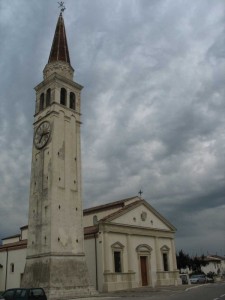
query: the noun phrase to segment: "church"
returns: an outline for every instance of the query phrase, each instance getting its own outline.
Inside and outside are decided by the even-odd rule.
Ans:
[[[114,291],[144,286],[152,286],[176,285],[180,284],[179,273],[177,269],[174,236],[176,230],[173,225],[169,222],[146,201],[138,196],[129,198],[86,209],[83,210],[84,234],[84,248],[91,284],[100,292]],[[28,226],[22,226],[19,234],[2,240],[3,244],[0,248],[0,290],[20,286],[24,270],[26,258]]]
[[[141,197],[135,196],[83,210],[81,178],[81,149],[80,144],[81,108],[81,91],[83,87],[73,80],[74,69],[71,65],[62,9],[58,19],[53,40],[48,62],[43,71],[43,81],[35,87],[36,95],[36,100],[34,120],[34,132],[31,170],[28,225],[21,227],[19,234],[3,239],[0,248],[0,290],[16,287],[40,286],[44,288],[49,299],[71,299],[78,296],[94,295],[98,291],[113,291],[144,286],[176,285],[180,283],[176,262],[176,253],[174,241],[176,228]]]

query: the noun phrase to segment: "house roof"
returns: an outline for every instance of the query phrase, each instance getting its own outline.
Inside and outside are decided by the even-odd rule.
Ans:
[[[225,260],[225,256],[214,255],[210,255],[210,257],[212,257],[217,258],[221,260]]]
[[[225,260],[225,257],[220,256],[216,255],[207,255],[204,259],[205,261],[220,262],[221,260]]]

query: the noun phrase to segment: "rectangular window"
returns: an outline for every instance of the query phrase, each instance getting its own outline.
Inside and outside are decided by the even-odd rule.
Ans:
[[[10,266],[10,270],[13,274],[14,272],[14,263],[11,263]]]
[[[119,251],[114,251],[114,266],[115,272],[120,273],[122,272],[121,267],[121,252]]]
[[[163,265],[164,271],[169,271],[168,262],[168,254],[167,253],[163,253]]]

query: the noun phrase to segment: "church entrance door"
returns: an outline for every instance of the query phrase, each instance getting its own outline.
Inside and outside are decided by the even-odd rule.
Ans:
[[[147,268],[147,256],[140,256],[141,273],[142,286],[147,286],[148,284]]]

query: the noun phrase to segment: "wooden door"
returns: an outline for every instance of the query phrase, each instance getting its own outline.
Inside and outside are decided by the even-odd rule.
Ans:
[[[147,286],[148,284],[147,266],[147,256],[140,256],[141,272],[142,287],[143,286]]]

